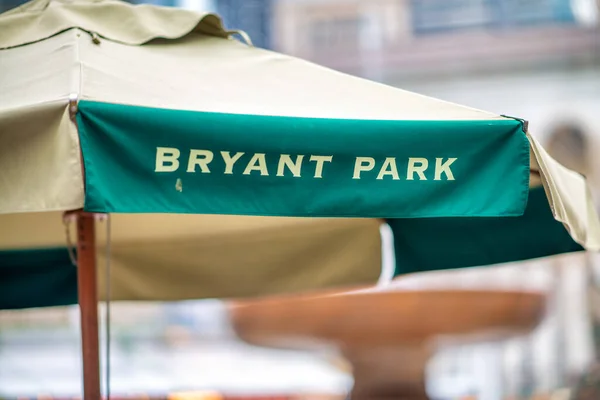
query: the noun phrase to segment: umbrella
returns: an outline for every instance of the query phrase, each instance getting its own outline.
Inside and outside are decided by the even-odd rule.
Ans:
[[[2,232],[0,259],[1,282],[11,287],[1,306],[14,308],[72,303],[78,295],[83,314],[84,348],[94,349],[97,245],[94,214],[113,214],[110,245],[111,274],[118,277],[110,299],[133,300],[245,296],[374,281],[381,263],[379,225],[384,218],[394,230],[397,274],[502,262],[600,247],[600,226],[584,178],[554,161],[531,135],[526,121],[437,100],[336,72],[301,60],[257,48],[232,39],[236,32],[225,30],[216,15],[110,1],[35,1],[0,15],[0,208]],[[60,213],[75,210],[77,253],[69,252]],[[78,275],[72,266],[71,258],[78,262]]]
[[[556,163],[527,131],[523,121],[433,99],[335,72],[307,62],[232,41],[216,15],[108,1],[33,1],[0,17],[2,69],[0,99],[1,226],[0,256],[7,284],[0,306],[7,308],[75,303],[75,273],[68,256],[60,211],[81,209],[114,213],[112,235],[112,298],[118,300],[153,300],[280,293],[292,290],[375,282],[381,266],[379,221],[345,217],[386,218],[394,232],[397,274],[504,262],[599,247],[599,228],[584,179]],[[297,216],[311,219],[253,217],[249,215]],[[145,213],[192,213],[205,215],[150,215]],[[241,214],[247,217],[225,217],[220,214]]]

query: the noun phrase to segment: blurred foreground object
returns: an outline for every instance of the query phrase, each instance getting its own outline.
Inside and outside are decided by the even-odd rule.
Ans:
[[[391,291],[372,290],[363,292],[297,296],[286,296],[234,303],[230,311],[234,328],[241,339],[256,345],[278,347],[339,350],[351,364],[355,383],[352,394],[352,399],[404,398],[409,399],[428,399],[425,388],[425,366],[435,346],[453,339],[463,341],[498,340],[532,331],[541,319],[545,308],[545,296],[539,293],[498,291]]]
[[[171,394],[167,397],[167,400],[224,400],[223,395],[217,392],[201,391],[194,391],[192,392],[179,392]]]
[[[572,397],[568,400],[595,400],[600,399],[600,364],[596,361],[588,368],[587,368],[578,381],[572,393]]]

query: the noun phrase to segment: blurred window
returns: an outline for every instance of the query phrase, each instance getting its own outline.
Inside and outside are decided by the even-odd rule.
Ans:
[[[174,6],[178,5],[179,1],[177,0],[123,0],[133,4],[150,4],[162,6]],[[0,0],[0,12],[6,11],[21,5],[27,2],[29,0]]]
[[[317,52],[321,51],[325,52],[329,52],[333,50],[350,50],[357,51],[360,42],[364,24],[363,20],[359,15],[347,17],[341,17],[330,19],[316,20],[311,23],[310,34],[311,47]]]
[[[23,4],[27,1],[25,0],[0,0],[0,12],[4,12],[14,8]]]
[[[571,5],[571,0],[411,0],[413,31],[418,34],[439,33],[455,30],[476,29],[497,29],[545,24],[570,23],[576,23]]]
[[[213,0],[217,12],[222,18],[227,29],[239,29],[245,31],[250,37],[255,46],[263,48],[270,48],[272,44],[271,41],[271,23],[273,8],[273,0]]]

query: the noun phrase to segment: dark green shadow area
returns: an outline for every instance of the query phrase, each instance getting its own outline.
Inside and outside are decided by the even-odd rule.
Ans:
[[[0,251],[0,309],[15,309],[41,307],[61,306],[77,304],[77,270],[71,261],[66,247],[56,248],[13,250]]]
[[[395,276],[409,273],[480,266],[531,259],[584,250],[570,236],[563,224],[554,219],[543,188],[539,187],[531,190],[524,215],[519,217],[444,218],[418,219],[397,219],[387,220],[394,234],[396,265]]]

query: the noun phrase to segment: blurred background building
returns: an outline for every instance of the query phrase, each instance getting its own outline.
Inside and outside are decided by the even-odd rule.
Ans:
[[[248,31],[255,45],[304,58],[335,69],[438,98],[529,120],[532,133],[564,164],[588,176],[597,190],[600,186],[600,151],[600,1],[592,0],[137,0],[133,3],[147,3],[219,12],[228,27]],[[550,292],[549,315],[534,335],[509,342],[454,348],[440,352],[431,367],[431,392],[441,399],[474,394],[489,400],[549,391],[569,385],[591,363],[600,356],[600,296],[597,291],[600,263],[597,256],[574,254],[525,263],[428,274],[413,279],[415,285],[432,285],[542,289]],[[213,389],[278,391],[303,390],[339,391],[349,386],[348,378],[317,356],[262,350],[242,345],[231,334],[222,304],[218,300],[177,304],[113,305],[113,391],[160,391],[209,388]],[[75,308],[0,312],[0,396],[35,395],[41,392],[68,395],[76,393],[80,387],[78,327]],[[24,2],[19,0],[0,0],[0,10],[6,10]]]

